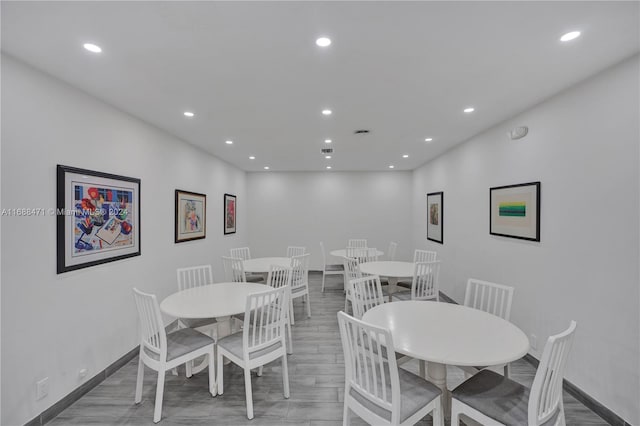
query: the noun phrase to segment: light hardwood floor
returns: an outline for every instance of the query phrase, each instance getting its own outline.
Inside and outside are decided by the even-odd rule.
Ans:
[[[252,376],[255,419],[246,419],[244,380],[242,370],[233,364],[224,368],[225,394],[214,398],[207,392],[207,370],[189,379],[184,376],[184,368],[177,377],[168,373],[166,379],[161,426],[180,425],[239,425],[266,426],[294,425],[325,426],[342,424],[344,384],[344,362],[337,325],[336,313],[344,307],[341,277],[328,276],[325,293],[320,292],[321,274],[310,273],[312,319],[306,319],[306,308],[299,298],[294,302],[296,323],[293,327],[293,354],[289,356],[291,398],[283,399],[280,360],[265,367],[263,377]],[[51,421],[48,425],[152,425],[156,375],[150,369],[146,370],[142,402],[138,405],[133,404],[137,365],[137,357],[104,381]],[[565,392],[564,399],[567,425],[607,425],[605,421]],[[536,370],[528,363],[522,360],[512,364],[512,378],[530,386]],[[451,367],[448,371],[449,388],[453,388],[464,379],[459,370]],[[412,361],[401,367],[418,373],[418,362]],[[428,417],[418,424],[430,425],[432,420]],[[357,420],[351,424],[359,425],[364,423]]]

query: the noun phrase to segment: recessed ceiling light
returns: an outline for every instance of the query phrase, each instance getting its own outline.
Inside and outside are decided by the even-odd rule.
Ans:
[[[475,108],[473,107],[468,107],[463,110],[466,113],[471,113],[475,111]]]
[[[433,140],[433,138],[428,137],[430,138],[425,138],[425,142],[432,142]]]
[[[327,155],[326,154],[325,159],[330,159],[333,157],[331,155]]]
[[[85,43],[83,46],[85,49],[91,52],[96,53],[101,53],[102,51],[102,49],[98,46],[94,44],[90,43]]]
[[[250,156],[249,159],[251,160],[253,160],[257,157],[253,156]]]
[[[320,47],[328,47],[330,44],[331,46],[331,39],[330,39],[326,37],[321,37],[316,40],[316,44]]]
[[[394,169],[396,167],[394,165],[390,165],[388,166],[390,169]]]
[[[268,170],[271,168],[268,166],[264,166],[264,170]]]
[[[327,144],[333,143],[332,142],[332,140],[330,139],[325,139],[324,143],[325,142]]]
[[[233,141],[231,140],[226,140],[225,143],[229,145],[233,144]]]
[[[573,40],[579,37],[580,37],[581,33],[580,31],[573,31],[567,33],[562,36],[561,36],[560,40],[563,42],[565,42]]]
[[[402,155],[403,158],[409,158],[409,155],[407,154]]]
[[[332,110],[328,109],[324,109],[323,111],[322,109],[322,114],[326,116],[328,116],[332,114]]]
[[[332,166],[326,166],[326,169],[330,170],[331,168],[332,170]]]
[[[184,115],[185,116],[190,118],[194,117],[195,114],[192,112],[187,111],[183,113]]]

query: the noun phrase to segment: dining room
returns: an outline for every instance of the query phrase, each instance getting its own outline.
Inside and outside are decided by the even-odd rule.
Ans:
[[[0,425],[139,424],[304,425],[357,424],[450,424],[458,409],[465,417],[482,411],[465,392],[485,375],[535,394],[537,371],[562,369],[554,412],[544,420],[576,425],[640,425],[640,2],[1,2],[1,16],[1,392]],[[431,395],[411,417],[368,418],[371,406],[352,394],[367,391],[350,366],[371,366],[382,354],[391,377],[414,381]],[[482,312],[469,295],[473,284],[509,289],[508,315]],[[281,338],[261,365],[242,353],[244,336],[261,329]],[[149,355],[144,346],[167,350],[173,332],[185,336],[198,359]],[[544,355],[569,337],[564,357]],[[375,293],[376,306],[361,307],[362,291]],[[486,424],[534,424],[531,420],[495,419]],[[357,329],[374,340],[349,339],[350,331]],[[207,289],[189,289],[191,279]],[[388,400],[386,411],[402,411]]]

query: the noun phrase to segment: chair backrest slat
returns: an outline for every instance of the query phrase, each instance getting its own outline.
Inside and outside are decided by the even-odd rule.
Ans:
[[[348,386],[364,398],[381,408],[391,412],[391,424],[399,424],[400,406],[400,390],[399,377],[392,337],[389,331],[363,322],[342,312],[338,312],[338,319],[342,344],[344,353],[346,381]]]
[[[367,239],[349,239],[347,244],[347,248],[367,248]]]
[[[269,287],[276,288],[286,287],[290,288],[292,276],[292,268],[276,265],[271,265],[268,275],[266,283]]]
[[[166,358],[167,350],[166,333],[164,328],[158,303],[155,295],[144,293],[135,288],[133,288],[134,298],[138,312],[141,326],[141,346],[159,355],[160,361],[164,361]]]
[[[437,258],[437,252],[433,251],[423,250],[416,249],[414,252],[414,263],[421,262],[431,262],[436,260]]]
[[[415,263],[414,274],[412,285],[412,300],[434,300],[439,301],[439,281],[440,261],[431,261],[427,262],[419,262]]]
[[[202,265],[183,268],[179,268],[176,270],[177,276],[178,287],[180,291],[188,289],[202,286],[214,283],[212,269],[211,265]]]
[[[243,260],[240,258],[229,257],[223,256],[222,259],[225,275],[225,281],[230,282],[246,282],[246,276],[244,271],[244,267]]]
[[[230,257],[237,258],[239,258],[243,260],[247,260],[251,259],[251,256],[249,247],[241,247],[239,248],[234,248],[230,249]]]
[[[350,281],[352,295],[351,299],[353,307],[353,315],[358,319],[362,319],[362,316],[370,309],[385,302],[379,277],[374,275],[354,279]]]
[[[531,389],[528,405],[528,421],[529,425],[536,426],[544,424],[558,412],[562,399],[562,387],[565,369],[569,351],[571,347],[576,327],[576,321],[571,321],[569,328],[563,332],[554,336],[550,336],[544,349]]]
[[[475,279],[472,278],[468,280],[465,295],[464,305],[487,312],[509,321],[514,289],[513,287]]]
[[[250,354],[270,346],[281,340],[284,346],[283,335],[284,337],[285,313],[288,308],[288,288],[284,287],[280,287],[267,291],[258,293],[250,294],[247,298],[245,310],[245,324],[243,328],[243,342],[245,350],[245,356],[250,358]]]
[[[308,285],[308,276],[310,253],[294,256],[291,259],[292,276],[291,281],[291,288],[294,289],[307,285]]]
[[[291,258],[291,257],[304,255],[306,252],[306,247],[294,246],[288,246],[287,249],[287,257]]]

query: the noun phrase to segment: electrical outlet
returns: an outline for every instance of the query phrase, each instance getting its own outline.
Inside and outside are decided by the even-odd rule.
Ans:
[[[49,391],[49,379],[50,378],[46,377],[36,383],[36,400],[38,400],[42,399],[48,395]]]
[[[537,336],[533,334],[531,334],[530,337],[530,345],[532,349],[537,350]]]

